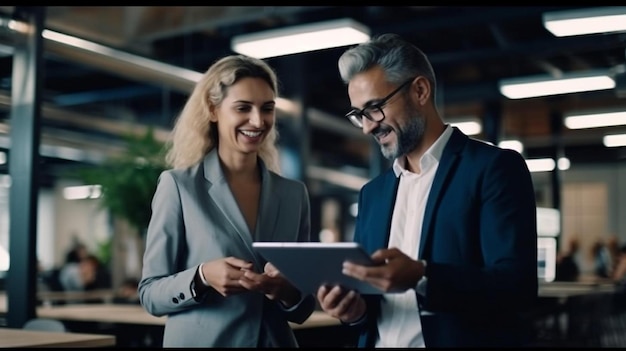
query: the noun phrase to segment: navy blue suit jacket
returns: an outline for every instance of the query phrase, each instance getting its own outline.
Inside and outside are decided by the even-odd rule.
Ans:
[[[509,346],[523,346],[530,336],[524,315],[537,300],[537,252],[536,203],[531,177],[523,157],[515,151],[498,148],[468,137],[455,128],[445,147],[427,200],[419,249],[419,258],[427,261],[427,287],[425,298],[417,294],[420,308],[434,314],[421,316],[426,347]],[[354,240],[360,243],[370,254],[388,245],[392,214],[399,181],[391,168],[366,184],[360,192],[358,213]],[[365,296],[368,307],[366,320],[357,326],[361,328],[358,346],[373,347],[377,336],[377,321],[380,309],[380,296]]]

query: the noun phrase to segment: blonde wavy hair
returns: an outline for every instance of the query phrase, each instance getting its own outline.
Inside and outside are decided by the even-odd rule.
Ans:
[[[219,142],[216,123],[210,122],[211,107],[218,107],[223,101],[229,88],[242,78],[251,77],[264,79],[278,97],[278,84],[276,75],[273,69],[262,60],[242,55],[231,55],[221,58],[209,67],[195,87],[178,117],[166,145],[167,152],[165,158],[168,165],[174,168],[186,168],[200,162],[204,156],[217,146]],[[259,150],[259,156],[269,170],[279,173],[279,159],[276,144],[278,135],[275,125],[270,131]]]

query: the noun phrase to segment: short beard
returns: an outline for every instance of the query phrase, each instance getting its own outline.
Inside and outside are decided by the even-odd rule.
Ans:
[[[386,147],[381,144],[381,151],[384,157],[390,160],[394,160],[399,157],[407,154],[414,150],[423,139],[425,132],[425,117],[415,111],[407,120],[406,124],[400,126],[396,129],[397,139],[397,143]],[[407,104],[406,109],[408,111],[414,111],[413,107]]]

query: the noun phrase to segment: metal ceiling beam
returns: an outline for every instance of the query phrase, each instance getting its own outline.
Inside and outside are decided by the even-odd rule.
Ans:
[[[138,56],[90,42],[81,41],[80,45],[70,45],[59,40],[46,39],[44,48],[50,53],[71,61],[92,66],[101,70],[136,81],[140,81],[153,84],[157,86],[168,86],[176,90],[187,94],[191,92],[195,84],[201,78],[202,73]],[[48,39],[51,32],[44,33]]]
[[[60,122],[77,128],[108,133],[122,138],[129,135],[139,136],[143,136],[149,128],[152,128],[156,139],[163,142],[167,140],[170,130],[158,127],[151,127],[141,124],[117,120],[91,115],[82,114],[65,109],[61,109],[44,102],[42,104],[42,119],[54,122]],[[11,99],[10,95],[4,92],[0,92],[0,109],[9,110],[11,105]]]
[[[373,28],[373,32],[380,33],[417,33],[452,27],[457,28],[472,26],[483,26],[487,23],[504,23],[520,18],[536,16],[540,16],[545,12],[556,10],[566,10],[569,8],[582,8],[579,6],[575,7],[557,6],[518,6],[514,7],[508,6],[479,6],[459,7],[439,6],[446,15],[438,15],[436,11],[423,11],[423,16],[417,16],[413,19],[409,21],[395,21]],[[471,10],[471,14],[467,13]]]
[[[257,21],[265,20],[275,17],[288,17],[303,13],[324,9],[333,6],[209,6],[211,7],[204,6],[200,7],[185,7],[184,22],[178,22],[174,28],[170,27],[163,27],[163,29],[152,29],[149,34],[145,34],[137,33],[136,40],[151,42],[170,38],[200,31],[208,31],[217,29],[221,27],[237,25]],[[202,15],[198,15],[199,9],[205,10]],[[213,15],[207,15],[213,12]]]

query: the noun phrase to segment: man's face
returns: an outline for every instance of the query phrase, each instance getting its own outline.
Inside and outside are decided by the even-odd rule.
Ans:
[[[363,133],[371,134],[381,147],[381,151],[384,157],[391,160],[407,154],[416,148],[423,138],[426,126],[425,119],[419,112],[418,108],[414,105],[409,97],[412,87],[412,82],[394,95],[381,106],[380,111],[385,118],[376,123],[363,117]],[[348,93],[353,108],[360,109],[379,103],[399,86],[386,82],[384,72],[379,66],[353,76],[348,87]]]

